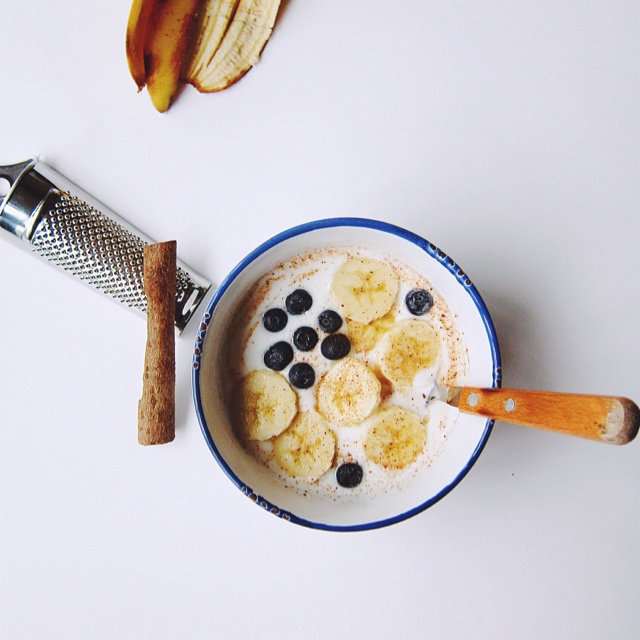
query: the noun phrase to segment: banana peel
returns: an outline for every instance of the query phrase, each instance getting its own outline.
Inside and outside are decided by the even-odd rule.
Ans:
[[[191,35],[191,28],[196,18],[200,0],[165,0],[158,3],[153,18],[151,31],[147,33],[144,49],[144,53],[147,89],[153,104],[158,111],[163,112],[169,109],[180,85],[180,72],[184,55],[188,48]]]
[[[130,73],[140,91],[146,85],[146,75],[144,59],[144,46],[151,21],[152,13],[158,0],[133,0],[128,21],[126,35],[126,54]]]
[[[222,90],[234,84],[252,68],[258,60],[272,32],[280,5],[280,0],[240,0],[226,31],[212,57],[205,56],[196,73],[187,75],[186,80],[202,92],[214,92]],[[209,0],[209,4],[218,4],[219,0]]]
[[[153,104],[159,112],[167,111],[173,102],[182,82],[189,83],[203,93],[220,91],[234,84],[255,65],[271,35],[282,0],[133,0],[128,20],[126,38],[126,51],[129,70],[139,90],[146,86]]]
[[[205,0],[200,17],[200,22],[194,44],[186,61],[183,72],[183,80],[190,83],[209,67],[226,33],[239,5],[239,0]]]

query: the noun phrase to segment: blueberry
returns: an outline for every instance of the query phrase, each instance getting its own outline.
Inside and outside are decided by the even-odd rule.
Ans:
[[[345,334],[339,333],[335,333],[324,338],[321,344],[321,352],[328,360],[338,360],[348,355],[351,349],[351,344],[349,339]]]
[[[418,316],[423,315],[429,311],[433,304],[433,299],[430,293],[423,289],[413,289],[405,296],[405,303],[411,314]]]
[[[312,297],[308,292],[302,289],[298,289],[288,295],[285,301],[285,305],[288,312],[293,315],[299,315],[309,310],[312,305]]]
[[[279,371],[283,370],[293,359],[293,348],[287,342],[281,341],[271,346],[266,352],[264,356],[264,362],[265,366],[272,370]]]
[[[324,310],[318,317],[318,322],[321,329],[322,330],[327,333],[333,333],[337,331],[341,328],[343,322],[341,316],[336,312],[332,310]]]
[[[337,468],[336,473],[336,478],[339,485],[348,488],[353,488],[359,485],[363,478],[363,469],[358,463],[344,463]]]
[[[266,311],[262,319],[263,324],[266,330],[272,332],[278,332],[282,330],[286,327],[288,321],[288,317],[285,311],[279,308],[273,308]]]
[[[299,328],[294,332],[293,339],[293,343],[296,348],[302,351],[311,351],[316,345],[318,341],[318,335],[315,330],[310,327],[304,326]]]
[[[301,389],[306,389],[311,387],[315,381],[315,373],[312,367],[307,363],[302,362],[294,364],[289,371],[289,380],[294,387]]]

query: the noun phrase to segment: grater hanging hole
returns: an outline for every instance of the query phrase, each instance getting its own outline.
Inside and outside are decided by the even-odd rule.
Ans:
[[[9,180],[3,176],[0,176],[0,200],[5,198],[8,194],[11,187],[11,184]]]

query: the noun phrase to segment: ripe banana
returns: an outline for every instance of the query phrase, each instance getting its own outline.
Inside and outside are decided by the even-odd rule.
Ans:
[[[347,357],[334,366],[320,381],[317,386],[316,395],[317,408],[326,419],[337,425],[355,425],[360,423],[368,417],[378,405],[380,401],[381,383],[368,366],[359,360],[351,357]]]
[[[347,318],[363,324],[367,324],[386,315],[396,300],[399,285],[397,276],[390,265],[368,258],[352,258],[344,263],[334,275],[331,286],[333,300]]]
[[[365,433],[363,444],[364,452],[368,459],[386,468],[397,469],[402,469],[416,461],[426,444],[426,428],[417,415],[410,411],[396,406],[392,406],[379,412]]]
[[[384,335],[379,344],[380,354],[379,366],[382,373],[394,386],[398,391],[402,392],[412,387],[418,373],[433,366],[437,359],[440,348],[438,334],[426,320],[406,319],[398,322]]]
[[[234,15],[218,46],[213,41],[210,46],[199,46],[193,59],[186,80],[195,86],[200,92],[213,92],[225,89],[240,79],[258,60],[263,49],[271,35],[280,5],[280,0],[240,0]],[[219,4],[222,0],[209,0],[206,11],[210,11],[209,6]]]
[[[335,456],[336,444],[336,439],[334,434],[321,416],[314,412],[300,413],[289,427],[275,439],[273,448],[276,461],[292,477],[317,478],[324,474],[332,465]]]
[[[282,433],[292,422],[297,412],[297,396],[284,377],[278,373],[264,369],[252,371],[244,376],[237,387],[233,398],[234,422],[243,439],[263,441],[267,440]]]

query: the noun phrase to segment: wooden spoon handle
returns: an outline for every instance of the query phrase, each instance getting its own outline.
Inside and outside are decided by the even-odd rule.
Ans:
[[[539,428],[613,444],[624,444],[630,442],[637,435],[640,424],[640,408],[628,398],[559,393],[555,392],[464,387],[460,389],[458,406],[461,411],[499,420],[505,422]]]

